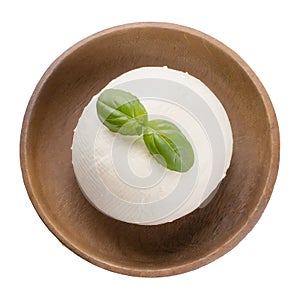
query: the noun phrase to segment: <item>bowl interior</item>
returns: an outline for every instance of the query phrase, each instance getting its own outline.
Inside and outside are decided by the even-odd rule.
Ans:
[[[251,229],[257,221],[266,205],[271,193],[277,173],[279,152],[278,129],[275,115],[266,93],[257,78],[249,68],[237,55],[220,43],[197,31],[176,25],[147,23],[126,25],[101,32],[82,41],[71,48],[55,61],[42,78],[32,97],[25,115],[21,138],[21,162],[25,184],[32,202],[42,219],[53,233],[70,249],[91,262],[107,269],[126,274],[140,276],[160,276],[176,274],[194,269],[210,262],[233,248]],[[119,75],[132,69],[144,66],[165,66],[187,72],[203,81],[218,97],[227,111],[232,126],[234,142],[233,156],[230,168],[215,197],[208,205],[174,222],[156,226],[142,226],[124,223],[105,216],[90,205],[81,193],[74,176],[71,160],[71,148],[73,131],[84,107],[88,104],[92,96],[102,89],[107,83]]]

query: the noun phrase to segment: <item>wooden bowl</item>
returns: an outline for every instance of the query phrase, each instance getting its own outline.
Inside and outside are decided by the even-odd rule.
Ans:
[[[276,179],[279,161],[279,133],[276,117],[268,95],[257,77],[240,57],[220,42],[196,30],[172,24],[158,23],[139,23],[120,26],[102,31],[81,41],[62,54],[49,68],[39,82],[32,96],[25,114],[21,136],[21,165],[25,184],[30,198],[39,215],[46,225],[62,243],[86,260],[108,270],[129,275],[150,277],[174,275],[192,270],[207,264],[225,254],[241,241],[257,222],[268,202]],[[214,199],[206,206],[174,222],[157,226],[141,226],[120,222],[104,215],[91,206],[81,193],[74,176],[71,161],[71,147],[73,131],[84,108],[92,97],[110,81],[119,75],[132,69],[144,66],[165,66],[187,72],[203,81],[218,97],[227,111],[232,126],[234,138],[234,147],[231,165],[227,175]]]

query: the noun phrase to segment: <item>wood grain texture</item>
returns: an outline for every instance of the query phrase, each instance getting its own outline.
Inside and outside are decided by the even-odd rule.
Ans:
[[[153,277],[178,274],[198,268],[218,258],[233,248],[255,225],[268,202],[276,179],[279,161],[279,133],[276,117],[267,93],[254,73],[240,57],[221,43],[210,37],[196,30],[172,24],[160,23],[138,23],[120,26],[100,32],[76,44],[59,57],[49,68],[39,82],[32,96],[25,114],[21,136],[20,158],[24,181],[30,198],[39,215],[46,225],[63,244],[85,259],[103,268],[128,275]],[[203,81],[218,97],[227,111],[232,127],[234,139],[234,146],[232,162],[227,175],[213,201],[208,205],[174,222],[156,226],[142,226],[124,223],[105,216],[90,205],[83,196],[75,180],[71,162],[71,147],[73,130],[83,109],[90,99],[110,81],[121,74],[132,69],[145,66],[165,66],[187,72]]]

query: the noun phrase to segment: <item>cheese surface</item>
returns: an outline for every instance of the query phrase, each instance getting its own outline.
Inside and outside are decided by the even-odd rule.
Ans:
[[[172,221],[196,209],[216,188],[225,175],[230,163],[232,152],[232,135],[229,121],[225,111],[221,104],[212,92],[199,80],[185,73],[166,68],[156,67],[146,67],[127,72],[111,82],[101,91],[93,97],[80,118],[73,137],[72,154],[73,167],[79,185],[88,201],[102,212],[112,217],[125,222],[149,225],[159,224]],[[145,107],[148,113],[149,119],[166,119],[176,124],[186,136],[192,145],[195,156],[195,162],[193,166],[188,172],[182,173],[171,171],[158,164],[149,153],[141,137],[126,136],[109,131],[99,120],[97,116],[96,105],[97,98],[105,88],[117,88],[125,90],[138,97]]]

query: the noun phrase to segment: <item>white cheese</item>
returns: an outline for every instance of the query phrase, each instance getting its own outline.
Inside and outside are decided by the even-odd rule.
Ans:
[[[86,197],[95,207],[111,217],[131,223],[154,225],[172,221],[183,216],[197,208],[216,188],[225,175],[230,163],[232,152],[232,134],[230,124],[224,108],[212,92],[199,80],[185,73],[166,68],[156,67],[145,67],[127,72],[109,83],[104,89],[94,96],[88,106],[84,109],[74,134],[72,149],[72,160],[75,174],[80,187]],[[186,173],[180,173],[168,170],[160,165],[152,158],[143,142],[141,137],[132,137],[110,132],[99,120],[96,111],[96,101],[101,92],[107,88],[119,88],[130,92],[138,97],[146,108],[150,120],[159,118],[172,121],[182,130],[193,146],[195,157],[195,162],[192,168]]]

